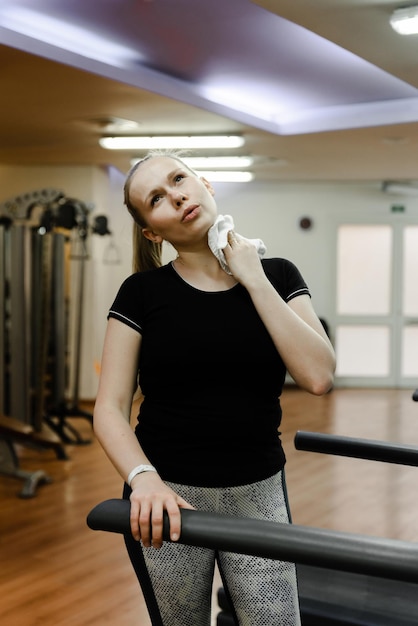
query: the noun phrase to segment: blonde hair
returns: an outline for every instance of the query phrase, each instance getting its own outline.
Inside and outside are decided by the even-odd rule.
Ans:
[[[130,189],[133,178],[139,167],[145,162],[153,158],[160,156],[168,157],[176,160],[195,175],[197,174],[187,166],[183,161],[181,157],[182,153],[175,151],[152,151],[134,165],[128,173],[124,186],[124,203],[134,220],[133,229],[133,251],[132,268],[133,272],[138,272],[157,268],[162,266],[162,243],[156,243],[150,240],[143,235],[142,231],[147,225],[142,217],[138,208],[132,202],[130,198]]]

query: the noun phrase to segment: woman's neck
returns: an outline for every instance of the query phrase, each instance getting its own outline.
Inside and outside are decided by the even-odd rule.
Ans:
[[[220,291],[229,289],[236,284],[236,280],[222,269],[217,259],[212,253],[199,255],[194,253],[193,254],[181,252],[173,262],[173,267],[184,280],[195,287],[202,290],[209,291]]]

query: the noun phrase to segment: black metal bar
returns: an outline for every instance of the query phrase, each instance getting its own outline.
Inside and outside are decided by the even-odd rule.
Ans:
[[[396,444],[379,441],[348,437],[302,431],[297,431],[294,441],[296,449],[301,450],[363,459],[398,464],[413,466],[418,467],[418,447],[414,446],[396,443]]]
[[[179,543],[281,560],[330,569],[364,574],[389,579],[418,583],[418,545],[410,542],[366,536],[289,524],[281,524],[265,521],[231,517],[218,514],[184,509],[181,513],[182,521],[182,529]],[[92,529],[126,534],[130,532],[129,518],[130,506],[129,501],[114,499],[101,502],[89,512],[86,523]],[[169,527],[167,515],[164,524],[164,540],[169,540]]]

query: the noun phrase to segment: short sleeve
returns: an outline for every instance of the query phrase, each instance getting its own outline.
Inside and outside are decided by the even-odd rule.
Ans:
[[[141,298],[139,297],[141,292],[141,282],[139,279],[139,274],[133,274],[124,281],[119,289],[115,299],[108,312],[108,318],[114,318],[127,325],[142,335],[141,310]]]
[[[309,289],[298,268],[290,260],[279,258],[267,259],[262,261],[265,272],[270,281],[286,302],[288,302],[294,298],[301,295],[306,295],[311,296]]]

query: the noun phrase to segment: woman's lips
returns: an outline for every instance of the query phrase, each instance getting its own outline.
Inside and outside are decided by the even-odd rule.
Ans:
[[[184,210],[182,220],[183,222],[187,222],[192,220],[198,216],[199,212],[199,205],[193,205],[188,207]]]

